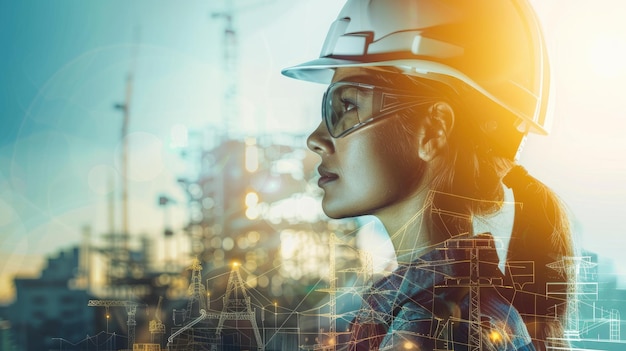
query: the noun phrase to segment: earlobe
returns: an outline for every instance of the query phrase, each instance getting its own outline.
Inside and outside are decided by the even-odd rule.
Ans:
[[[419,155],[422,160],[426,161],[430,161],[436,157],[448,144],[448,137],[454,125],[454,112],[451,106],[446,102],[441,101],[434,104],[430,107],[428,117],[427,115],[421,128],[419,148]]]

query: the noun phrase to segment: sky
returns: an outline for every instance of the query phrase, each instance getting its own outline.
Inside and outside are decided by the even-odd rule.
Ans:
[[[119,179],[122,114],[115,104],[124,103],[127,75],[133,73],[128,141],[131,149],[129,176],[131,232],[158,237],[163,229],[163,212],[157,205],[158,195],[165,194],[182,205],[171,207],[170,217],[178,231],[186,220],[185,196],[175,180],[189,171],[189,161],[181,157],[181,132],[223,127],[223,97],[227,80],[223,63],[225,18],[211,15],[231,8],[237,41],[236,57],[239,119],[229,123],[238,135],[273,132],[307,133],[318,123],[322,86],[281,77],[279,69],[317,57],[327,30],[344,2],[339,0],[304,0],[160,1],[146,0],[70,1],[0,1],[0,302],[10,298],[10,278],[15,274],[33,274],[41,269],[45,257],[80,242],[83,226],[90,226],[95,239],[110,228],[107,211],[112,179]],[[561,196],[570,209],[579,246],[600,254],[626,286],[626,258],[621,251],[625,248],[626,181],[626,105],[624,82],[626,74],[626,25],[620,15],[626,12],[626,3],[620,0],[533,0],[549,45],[555,87],[553,124],[550,136],[530,136],[520,162]],[[121,226],[117,217],[113,226]]]

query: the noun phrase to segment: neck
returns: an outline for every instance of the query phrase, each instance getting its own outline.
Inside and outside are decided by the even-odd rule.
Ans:
[[[381,211],[375,214],[384,226],[389,236],[395,251],[396,257],[416,256],[411,258],[416,258],[423,254],[427,248],[437,244],[429,228],[428,219],[430,211],[430,204],[431,200],[428,196],[428,189],[417,193],[396,204],[390,208],[388,207]]]
[[[437,206],[433,206],[433,194],[428,191],[423,191],[409,198],[383,213],[376,214],[385,227],[389,235],[399,262],[410,262],[430,251],[447,239],[460,234],[471,233],[472,224],[471,217],[454,215],[443,212],[431,215]]]

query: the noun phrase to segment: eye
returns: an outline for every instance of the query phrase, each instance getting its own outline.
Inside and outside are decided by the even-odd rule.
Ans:
[[[341,100],[341,104],[343,113],[346,113],[351,111],[357,109],[357,105],[350,99],[342,98]]]

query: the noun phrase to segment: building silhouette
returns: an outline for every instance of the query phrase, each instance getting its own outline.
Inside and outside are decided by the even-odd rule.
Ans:
[[[45,267],[38,278],[24,278],[16,277],[14,281],[16,292],[16,298],[13,304],[9,306],[5,317],[9,319],[15,342],[16,349],[22,351],[36,351],[53,349],[55,343],[54,338],[60,338],[70,340],[79,340],[87,334],[95,334],[95,322],[93,310],[86,308],[89,297],[87,290],[73,286],[79,265],[79,247],[73,247],[49,258]]]

